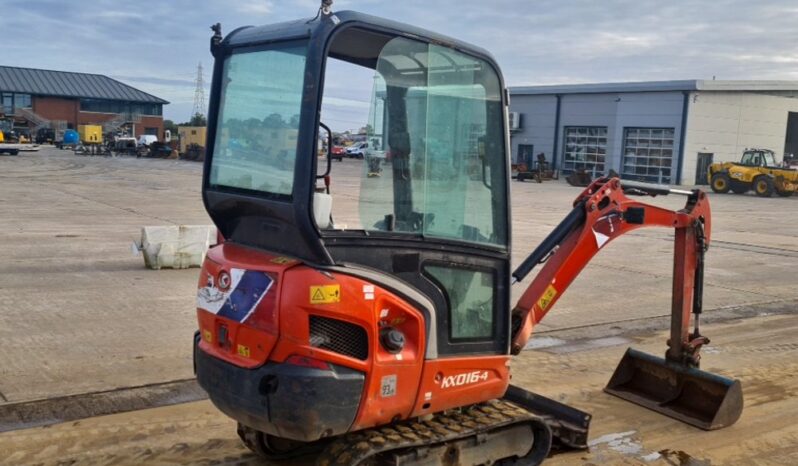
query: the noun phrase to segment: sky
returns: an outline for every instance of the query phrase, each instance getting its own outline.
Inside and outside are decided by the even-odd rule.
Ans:
[[[573,83],[689,79],[749,79],[798,80],[798,0],[647,1],[643,0],[335,0],[333,10],[353,9],[429,29],[486,48],[497,58],[508,86]],[[221,22],[225,33],[243,25],[259,25],[314,16],[319,0],[144,0],[129,1],[0,0],[4,36],[0,64],[6,65],[103,74],[172,102],[164,108],[165,118],[181,122],[189,119],[193,105],[198,62],[204,66],[206,103],[213,60],[209,52],[210,24]],[[361,83],[370,95],[370,76],[366,74],[348,79],[344,74],[330,86],[329,98],[351,101],[352,118],[338,116],[333,129],[355,129],[368,105],[360,93],[347,94],[343,84]]]

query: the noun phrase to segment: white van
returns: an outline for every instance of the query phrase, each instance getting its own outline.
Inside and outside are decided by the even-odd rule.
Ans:
[[[138,146],[142,146],[149,147],[149,145],[153,143],[158,141],[158,139],[156,135],[141,135],[138,140]]]

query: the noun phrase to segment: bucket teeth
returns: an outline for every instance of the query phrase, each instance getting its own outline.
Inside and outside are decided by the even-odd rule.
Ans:
[[[622,359],[604,390],[606,392],[705,430],[714,430],[732,425],[741,416],[743,405],[742,387],[739,381],[691,367],[678,364],[629,348]]]

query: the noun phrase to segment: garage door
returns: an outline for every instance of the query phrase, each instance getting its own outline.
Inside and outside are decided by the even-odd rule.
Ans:
[[[653,183],[669,184],[673,181],[671,175],[672,169],[674,138],[674,128],[625,128],[623,165],[622,172],[622,178]]]
[[[564,127],[564,143],[563,172],[569,173],[582,169],[595,176],[600,176],[604,174],[607,143],[607,127]]]

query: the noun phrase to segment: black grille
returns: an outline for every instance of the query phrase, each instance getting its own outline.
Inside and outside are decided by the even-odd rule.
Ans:
[[[309,319],[310,333],[310,342],[311,346],[327,350],[365,361],[368,357],[368,341],[365,329],[357,325],[343,321],[317,316],[310,315]]]

